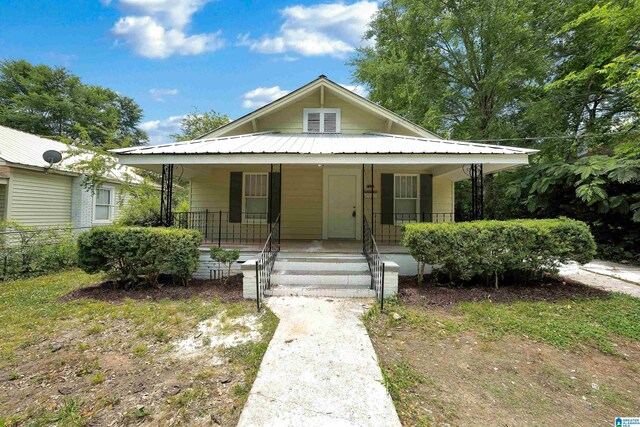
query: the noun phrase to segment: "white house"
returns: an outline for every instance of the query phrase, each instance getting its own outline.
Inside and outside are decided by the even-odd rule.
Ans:
[[[282,286],[307,283],[329,295],[331,287],[368,286],[372,276],[364,268],[376,274],[371,248],[376,247],[383,261],[387,261],[387,272],[398,268],[392,261],[399,261],[403,272],[416,274],[406,250],[398,245],[404,223],[420,221],[454,221],[454,182],[471,178],[474,190],[474,212],[482,214],[481,185],[484,174],[528,163],[528,156],[536,151],[522,148],[447,140],[340,86],[323,75],[304,86],[273,102],[192,141],[114,150],[123,164],[165,173],[164,195],[167,196],[172,173],[190,180],[190,213],[177,215],[165,210],[162,216],[175,225],[200,229],[209,244],[241,248],[246,251],[245,277],[251,274],[252,258],[274,231],[278,233],[282,245],[270,280]],[[313,252],[327,253],[330,260],[353,261],[357,265],[321,266],[321,259],[312,264],[305,264]],[[364,267],[358,254],[363,252],[367,255]],[[303,258],[293,259],[301,252],[307,252]],[[245,295],[251,296],[251,289],[245,289]],[[346,274],[348,268],[357,273]]]
[[[118,216],[126,199],[121,184],[127,179],[140,180],[130,168],[120,165],[109,173],[106,184],[93,194],[82,186],[83,175],[74,170],[74,164],[82,156],[89,156],[90,154],[75,156],[69,154],[70,147],[66,144],[2,126],[0,126],[0,219],[4,220],[13,219],[23,225],[42,227],[65,227],[70,225],[79,230],[99,225],[110,225]],[[63,158],[60,163],[51,165],[43,159],[44,151],[53,150],[60,152]]]

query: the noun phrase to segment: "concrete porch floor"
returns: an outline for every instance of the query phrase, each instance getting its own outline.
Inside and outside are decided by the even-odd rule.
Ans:
[[[362,241],[352,240],[281,240],[281,252],[287,252],[318,253],[362,253]],[[250,244],[228,243],[222,242],[221,247],[231,249],[237,249],[243,252],[258,252],[262,250],[264,244]],[[378,245],[380,252],[383,253],[408,254],[409,252],[405,247],[397,245]],[[217,246],[217,244],[205,244],[204,247]]]

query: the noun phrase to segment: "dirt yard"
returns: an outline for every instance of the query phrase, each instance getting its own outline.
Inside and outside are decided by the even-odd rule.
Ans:
[[[492,288],[418,287],[412,278],[402,278],[397,302],[388,304],[383,315],[375,308],[367,316],[366,323],[380,360],[384,375],[403,424],[409,426],[553,426],[562,425],[581,426],[612,425],[616,416],[637,416],[640,403],[637,379],[640,374],[640,300],[631,297],[603,292],[575,283],[568,283],[550,279],[528,286],[506,286],[498,290]]]
[[[34,279],[0,283],[0,426],[28,425],[33,426],[56,425],[60,426],[181,425],[235,425],[254,379],[263,355],[277,325],[277,319],[269,310],[257,315],[255,305],[241,298],[241,277],[235,277],[227,285],[214,281],[193,281],[186,287],[166,285],[159,289],[122,290],[107,282],[97,283],[103,278],[74,271]]]

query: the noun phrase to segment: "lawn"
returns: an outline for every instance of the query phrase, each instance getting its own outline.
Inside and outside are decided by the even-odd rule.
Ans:
[[[480,288],[473,289],[422,287],[404,283],[396,300],[388,302],[383,313],[374,307],[364,319],[377,352],[386,382],[403,424],[408,426],[481,425],[583,426],[612,425],[616,416],[638,416],[640,396],[637,392],[637,379],[640,374],[640,299],[620,294],[610,294],[573,283],[563,283],[552,280],[546,285],[506,287],[497,290]]]
[[[0,426],[27,425],[34,426],[49,425],[70,426],[93,425],[115,425],[147,423],[158,425],[235,425],[257,372],[262,357],[277,325],[277,319],[268,309],[258,316],[254,304],[242,300],[238,280],[227,286],[214,282],[196,281],[187,287],[167,286],[163,288],[128,291],[111,289],[108,284],[92,285],[103,280],[100,275],[88,275],[79,271],[70,271],[38,278],[0,283]]]

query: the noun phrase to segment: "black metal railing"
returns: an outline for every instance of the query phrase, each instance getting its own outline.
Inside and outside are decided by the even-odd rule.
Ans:
[[[382,245],[399,245],[402,238],[402,228],[405,224],[420,222],[432,222],[436,223],[445,222],[455,222],[455,213],[424,213],[373,213],[372,229],[372,233],[378,243]]]
[[[384,306],[384,287],[385,265],[381,258],[372,230],[366,217],[363,218],[363,251],[368,263],[371,275],[371,289],[375,290],[376,296],[380,303],[380,309],[383,310]]]
[[[280,250],[280,215],[279,215],[272,225],[271,230],[262,250],[257,257],[256,264],[256,298],[258,311],[260,311],[265,289],[270,289],[271,283],[271,274],[275,261]]]
[[[234,221],[230,220],[230,212],[204,210],[203,211],[181,212],[173,212],[173,226],[179,228],[193,229],[201,232],[205,243],[212,243],[220,246],[223,244],[258,244],[264,242],[270,232],[270,226],[267,213],[256,213],[242,212],[239,218]]]

